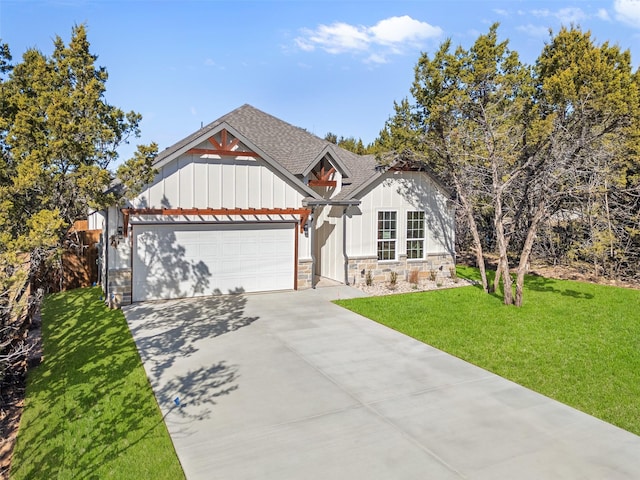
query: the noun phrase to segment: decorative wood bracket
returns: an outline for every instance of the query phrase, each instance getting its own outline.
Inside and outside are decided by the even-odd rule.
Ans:
[[[300,233],[304,233],[304,227],[311,213],[310,208],[222,208],[218,209],[206,208],[191,208],[187,209],[179,208],[162,208],[158,209],[150,208],[125,208],[121,209],[123,215],[124,233],[127,237],[129,220],[131,215],[207,215],[218,216],[223,215],[227,216],[232,215],[253,215],[300,215],[299,225]]]
[[[236,138],[230,139],[227,130],[225,128],[220,132],[221,138],[219,143],[214,136],[208,138],[208,142],[214,147],[213,149],[203,148],[192,148],[186,152],[190,154],[203,155],[207,154],[225,156],[237,156],[260,157],[257,153],[251,151],[233,150],[240,144],[239,139]]]
[[[332,166],[328,171],[325,172],[325,168],[326,167],[322,166],[320,172],[316,174],[317,179],[313,180],[309,180],[308,184],[311,186],[336,187],[337,183],[335,180],[330,179],[331,175],[337,170]]]

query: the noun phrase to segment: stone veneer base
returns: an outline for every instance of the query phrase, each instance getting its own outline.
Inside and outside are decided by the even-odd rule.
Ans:
[[[298,260],[297,289],[300,290],[307,289],[312,287],[312,281],[313,277],[312,272],[312,262],[309,258],[305,260]]]
[[[389,282],[392,271],[397,273],[399,279],[410,281],[411,272],[416,271],[418,281],[433,279],[437,281],[438,278],[451,278],[452,269],[455,268],[455,262],[453,256],[448,254],[432,254],[423,259],[416,260],[414,259],[408,260],[405,256],[401,256],[397,261],[378,261],[376,257],[362,257],[350,258],[348,261],[349,283],[353,285],[365,284],[367,279],[367,273],[371,271],[371,278],[374,283]]]
[[[118,269],[116,270],[109,270],[108,275],[108,280],[107,289],[105,293],[106,297],[106,301],[110,308],[119,308],[123,305],[128,305],[132,303],[131,280],[131,269]]]

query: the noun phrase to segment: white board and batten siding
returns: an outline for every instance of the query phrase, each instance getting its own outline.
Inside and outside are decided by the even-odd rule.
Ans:
[[[106,223],[106,215],[104,211],[93,211],[88,214],[87,220],[88,230],[104,230]]]
[[[406,254],[406,220],[408,211],[424,211],[426,219],[425,224],[425,251],[426,255],[441,254],[453,254],[455,250],[454,241],[454,209],[447,205],[449,199],[426,174],[418,172],[387,172],[383,179],[362,196],[360,208],[362,215],[355,215],[347,218],[347,253],[349,257],[375,257],[377,253],[377,221],[378,211],[396,211],[398,222],[397,243],[399,255]]]
[[[316,210],[316,250],[315,255],[317,264],[316,271],[320,272],[321,276],[341,282],[345,282],[344,230],[343,212],[345,207],[341,206],[326,206]]]
[[[186,154],[160,168],[153,183],[147,187],[132,201],[130,206],[136,208],[300,208],[304,196],[274,172],[261,159],[245,157],[242,161],[227,157],[207,158]],[[311,259],[309,238],[299,233],[298,244],[298,259]],[[118,257],[121,261],[111,268],[125,268],[129,266],[129,258],[124,249]]]
[[[290,215],[198,216],[194,215],[165,217],[144,215],[130,218],[131,234],[113,250],[109,260],[111,269],[132,269],[132,300],[136,301],[206,295],[236,291],[259,291],[295,288],[295,247],[297,242],[299,259],[311,258],[309,238],[298,231],[299,216]],[[303,196],[260,158],[245,157],[237,158],[185,154],[159,168],[156,179],[129,203],[132,208],[212,208],[300,208]],[[109,218],[111,232],[117,230],[116,221],[123,221],[115,208]]]
[[[132,203],[135,208],[287,208],[300,206],[303,195],[292,187],[268,167],[264,161],[258,158],[235,159],[231,158],[202,158],[198,155],[183,155],[176,160],[160,168],[153,183],[142,192]]]
[[[261,158],[244,157],[240,159],[225,157],[209,156],[205,158],[198,155],[186,154],[160,168],[154,182],[132,201],[133,208],[299,208],[302,204],[303,195],[279,176]],[[311,255],[309,239],[300,233],[298,241],[299,259],[309,259]]]
[[[105,248],[109,249],[108,254],[108,263],[107,268],[110,270],[130,269],[131,259],[131,251],[130,236],[126,237],[121,237],[117,235],[118,230],[124,232],[123,217],[119,208],[112,206],[108,209],[106,228],[107,234],[105,240],[106,244]]]

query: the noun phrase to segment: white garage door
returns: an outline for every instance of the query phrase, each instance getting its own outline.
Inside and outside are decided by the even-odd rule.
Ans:
[[[242,291],[249,292],[294,289],[295,223],[272,223],[268,224],[218,224],[133,225],[133,301],[190,297]]]

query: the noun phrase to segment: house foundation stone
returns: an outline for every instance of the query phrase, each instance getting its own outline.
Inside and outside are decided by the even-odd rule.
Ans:
[[[307,289],[312,287],[312,281],[313,277],[312,272],[312,260],[308,259],[298,260],[297,288],[299,290]]]
[[[132,303],[131,280],[131,269],[113,269],[109,270],[106,301],[110,308],[119,308],[123,305],[128,305]]]
[[[396,273],[399,279],[411,282],[412,278],[419,281],[438,281],[438,279],[451,278],[455,263],[453,256],[445,253],[427,255],[424,259],[407,259],[405,255],[400,255],[397,261],[378,261],[377,257],[352,257],[348,259],[348,282],[354,286],[366,284],[368,276],[372,283],[389,283],[392,271]]]

